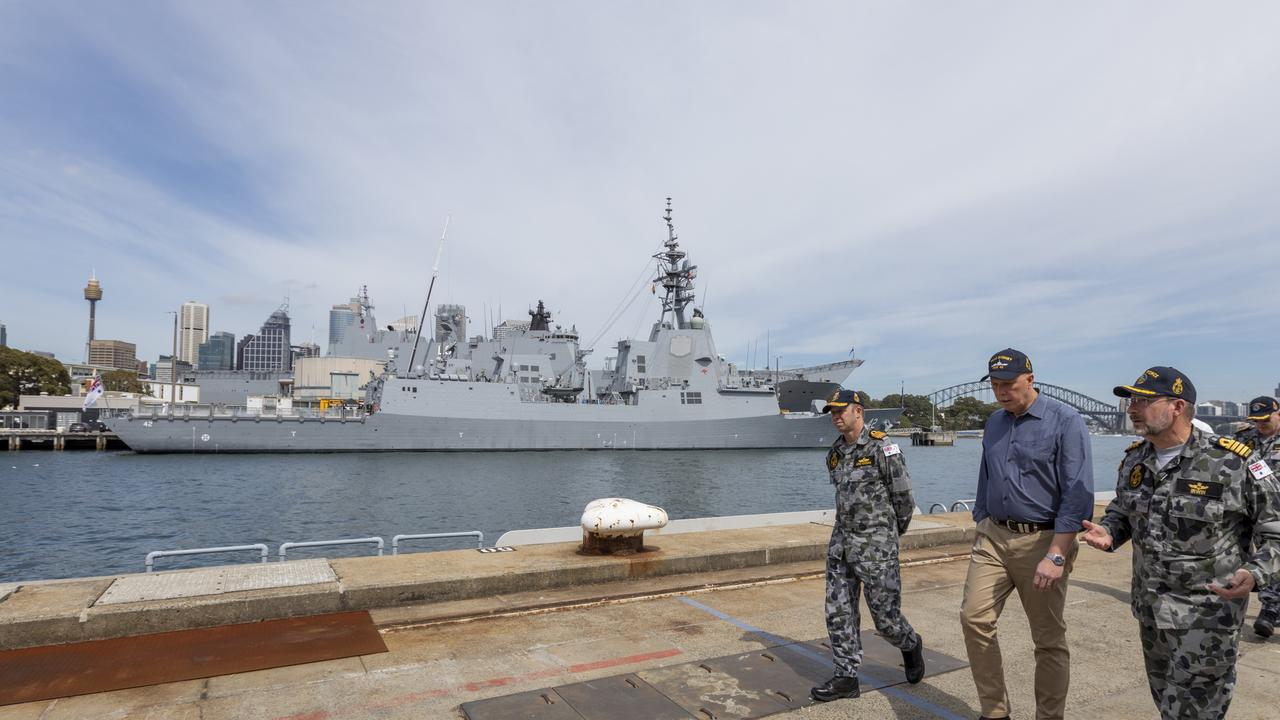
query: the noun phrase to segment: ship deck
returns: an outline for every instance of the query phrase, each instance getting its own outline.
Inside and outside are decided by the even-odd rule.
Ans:
[[[365,597],[389,652],[1,707],[0,719],[128,718],[324,720],[377,718],[550,717],[657,717],[643,705],[618,706],[617,681],[638,678],[677,703],[741,701],[714,717],[759,717],[766,707],[750,697],[752,688],[704,682],[686,670],[704,665],[719,670],[731,658],[792,643],[824,639],[822,563],[786,555],[785,547],[807,555],[826,529],[790,526],[663,537],[663,552],[692,572],[647,572],[643,560],[583,558],[566,546],[526,546],[495,560],[538,574],[583,573],[593,565],[628,568],[624,580],[611,573],[558,588],[527,589],[533,575],[496,571],[514,579],[504,591],[417,604],[401,592],[398,602],[375,600],[377,588],[421,588],[434,579],[457,585],[456,573],[480,555],[463,551],[329,562],[350,605]],[[1128,607],[1129,555],[1080,549],[1066,608],[1072,656],[1072,678],[1067,717],[1154,718],[1135,626]],[[956,515],[924,521],[906,537],[950,536],[946,545],[903,541],[904,611],[931,649],[963,663],[965,655],[957,617],[969,543],[955,538],[966,522]],[[928,676],[921,685],[895,684],[851,700],[792,708],[772,707],[769,716],[780,718],[972,718],[979,712],[968,668]],[[90,615],[71,596],[99,598],[115,578],[26,584],[0,589],[0,634],[24,629],[28,646],[59,627],[52,622],[41,630],[36,620]],[[1264,643],[1245,630],[1232,718],[1271,718],[1280,700],[1280,638]],[[1015,718],[1032,715],[1032,647],[1019,603],[1009,602],[1001,622],[1001,638]],[[315,585],[247,591],[254,594],[223,598],[223,604],[269,608],[269,601],[323,609]],[[580,682],[602,690],[583,713],[549,715],[570,709],[561,704],[532,709],[513,694],[535,691],[534,698]],[[132,625],[164,614],[155,602],[120,597],[112,611]],[[752,542],[773,549],[774,562],[716,562],[699,566],[697,548],[706,548],[706,558],[747,551]],[[206,624],[219,603],[206,598],[188,601],[187,612],[168,621]],[[42,599],[39,609],[17,602],[23,595]],[[863,636],[874,634],[864,607]]]

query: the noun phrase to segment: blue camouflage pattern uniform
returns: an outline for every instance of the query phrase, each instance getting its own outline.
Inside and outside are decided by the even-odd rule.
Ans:
[[[912,650],[918,637],[901,612],[901,590],[898,536],[907,530],[914,508],[911,483],[901,451],[879,431],[864,429],[854,444],[839,436],[827,455],[827,467],[836,492],[836,512],[827,557],[825,614],[837,676],[856,677],[861,660],[859,593],[864,592],[877,630],[889,643],[902,650]]]
[[[1234,691],[1238,641],[1248,598],[1228,600],[1215,595],[1205,586],[1214,580],[1223,585],[1238,568],[1249,571],[1260,588],[1280,574],[1280,486],[1268,466],[1242,442],[1194,431],[1180,453],[1162,469],[1157,469],[1155,448],[1148,440],[1131,444],[1120,465],[1116,496],[1100,522],[1111,534],[1113,550],[1132,539],[1133,568],[1130,606],[1139,626],[1150,690],[1162,718],[1224,718]]]
[[[1256,428],[1251,426],[1236,432],[1234,438],[1252,448],[1274,470],[1280,466],[1280,433],[1264,439]],[[1280,614],[1280,580],[1261,588],[1258,593],[1263,612],[1269,612],[1273,616]]]

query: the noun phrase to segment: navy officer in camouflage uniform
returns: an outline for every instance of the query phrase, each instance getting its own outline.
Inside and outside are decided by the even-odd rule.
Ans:
[[[1131,384],[1114,388],[1115,395],[1129,399],[1128,415],[1142,439],[1129,447],[1119,469],[1117,495],[1098,524],[1086,522],[1085,543],[1108,552],[1132,539],[1131,607],[1138,624],[1150,689],[1161,718],[1224,718],[1234,691],[1238,642],[1250,591],[1270,584],[1280,573],[1280,486],[1267,463],[1240,441],[1203,432],[1192,426],[1196,393],[1190,379],[1173,367],[1152,367]]]
[[[1247,445],[1261,456],[1273,470],[1280,466],[1280,405],[1274,397],[1260,396],[1249,402],[1247,418],[1252,424],[1235,433],[1235,439]],[[1268,638],[1273,635],[1275,626],[1280,623],[1280,583],[1275,583],[1259,589],[1260,612],[1253,626],[1255,632],[1259,637]]]
[[[902,614],[898,538],[909,526],[914,507],[910,478],[900,449],[880,431],[867,429],[863,418],[867,395],[854,390],[841,389],[832,394],[822,413],[830,413],[835,427],[840,433],[827,456],[827,468],[836,491],[836,511],[827,559],[825,611],[836,675],[810,692],[813,699],[821,702],[859,696],[857,673],[861,660],[859,593],[863,590],[877,630],[888,642],[902,650],[907,680],[914,685],[924,677],[923,642]]]

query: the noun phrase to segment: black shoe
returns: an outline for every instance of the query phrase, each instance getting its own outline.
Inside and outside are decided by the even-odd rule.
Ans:
[[[849,677],[835,676],[822,685],[815,687],[811,689],[811,698],[821,703],[843,698],[855,698],[860,696],[859,683],[857,677]]]
[[[1269,638],[1273,635],[1274,627],[1277,623],[1278,617],[1280,613],[1268,607],[1264,607],[1260,612],[1253,626],[1254,632],[1260,637],[1265,638]]]
[[[923,655],[923,642],[921,637],[917,632],[915,647],[911,650],[903,650],[902,653],[906,678],[909,684],[916,684],[922,681],[925,674],[925,665]]]

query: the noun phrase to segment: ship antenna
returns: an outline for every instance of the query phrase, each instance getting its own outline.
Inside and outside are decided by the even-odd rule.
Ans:
[[[419,321],[418,330],[409,362],[409,373],[413,373],[414,363],[423,331],[435,282],[438,276],[439,265],[444,246],[448,228],[451,217],[451,212],[446,218],[433,268],[432,275],[422,313]]]

